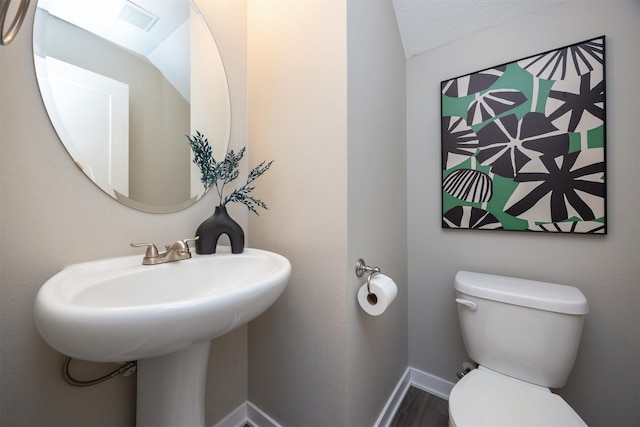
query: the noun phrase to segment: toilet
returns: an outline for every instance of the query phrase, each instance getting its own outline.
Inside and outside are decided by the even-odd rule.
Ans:
[[[462,337],[469,356],[479,366],[463,376],[453,388],[449,397],[449,425],[457,427],[478,426],[505,427],[587,426],[578,414],[559,396],[549,389],[564,386],[575,360],[581,336],[584,317],[588,311],[588,304],[584,295],[575,287],[494,275],[462,271],[456,274],[454,284]]]

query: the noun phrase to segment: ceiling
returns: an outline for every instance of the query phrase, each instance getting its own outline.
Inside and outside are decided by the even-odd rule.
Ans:
[[[515,18],[561,3],[567,0],[392,0],[400,32],[406,58],[419,54],[454,41],[481,30],[499,25]],[[48,9],[54,14],[65,20],[111,40],[131,50],[147,56],[189,16],[185,0],[133,0],[135,4],[128,0],[40,0],[38,6]],[[117,18],[123,6],[128,4],[143,11],[147,10],[161,18],[147,30],[143,31]],[[119,28],[121,32],[113,36],[113,28]],[[105,35],[104,26],[109,28],[110,35]],[[106,22],[106,16],[113,16],[113,20]]]
[[[567,0],[393,0],[394,7],[406,58],[419,54],[454,41],[481,30],[499,25],[515,18],[561,3]]]

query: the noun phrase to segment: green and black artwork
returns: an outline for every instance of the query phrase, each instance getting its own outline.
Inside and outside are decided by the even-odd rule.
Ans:
[[[605,135],[605,36],[597,38],[445,81],[441,82],[442,134],[442,228],[606,234]]]

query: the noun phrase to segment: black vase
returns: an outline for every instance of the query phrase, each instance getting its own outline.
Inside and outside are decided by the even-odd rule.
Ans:
[[[196,230],[196,234],[199,238],[195,243],[197,254],[211,254],[215,253],[218,240],[222,234],[227,234],[231,243],[231,249],[233,254],[242,253],[244,248],[244,233],[240,225],[230,217],[225,207],[217,206],[212,216],[205,220]]]

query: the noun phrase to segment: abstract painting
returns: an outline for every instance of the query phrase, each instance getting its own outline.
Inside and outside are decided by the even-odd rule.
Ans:
[[[508,230],[589,234],[606,234],[605,137],[605,36],[596,38],[441,82],[442,190],[442,227],[455,229]]]

